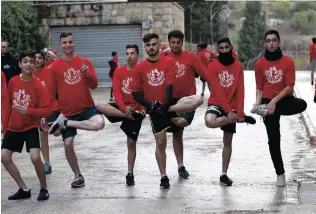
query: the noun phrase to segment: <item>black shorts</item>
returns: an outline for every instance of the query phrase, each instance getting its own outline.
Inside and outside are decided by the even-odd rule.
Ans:
[[[28,153],[31,149],[36,148],[40,149],[40,142],[39,129],[37,128],[33,128],[26,131],[20,132],[13,132],[8,130],[4,136],[2,143],[1,149],[7,149],[12,151],[21,153],[23,149],[24,143],[25,141],[26,143],[26,149]]]
[[[133,115],[133,116],[135,120],[131,120],[123,117],[107,117],[108,120],[112,123],[118,122],[122,122],[121,126],[120,127],[122,131],[126,134],[126,136],[135,141],[137,141],[144,117],[143,117],[140,115]],[[115,103],[110,103],[110,105],[118,109],[119,109],[118,105]]]
[[[53,115],[50,115],[47,119],[47,123],[50,124],[54,123],[60,114],[60,111],[58,110],[56,111],[55,111],[51,114]]]
[[[210,114],[214,114],[218,117],[228,116],[227,115],[227,114],[221,107],[214,105],[212,105],[212,104],[208,106],[207,110],[205,115]],[[222,127],[221,128],[224,132],[231,133],[236,133],[236,123],[232,123],[234,124],[229,124]]]
[[[188,112],[181,114],[175,113],[177,112],[169,112],[169,118],[174,118],[179,117],[185,119],[188,123],[190,125],[194,119],[195,111],[191,111],[193,112]],[[176,133],[182,131],[184,128],[176,125],[171,122],[171,124],[170,128],[167,129],[167,132]],[[171,103],[171,105],[175,105],[180,99],[176,98],[174,98]]]
[[[152,130],[154,135],[161,133],[161,132],[166,130],[171,127],[171,123],[170,118],[168,114],[169,113],[164,114],[154,113],[156,112],[151,112],[149,115],[150,123],[151,121]]]
[[[70,116],[67,116],[67,119],[77,121],[81,121],[88,120],[92,117],[99,114],[99,113],[96,108],[96,106],[92,106],[78,114]],[[77,135],[77,131],[76,128],[67,127],[66,129],[62,130],[61,131],[61,132],[63,139],[64,140],[70,137],[75,137],[73,136]]]

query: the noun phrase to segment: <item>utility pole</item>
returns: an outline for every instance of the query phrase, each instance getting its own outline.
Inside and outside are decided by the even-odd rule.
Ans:
[[[215,1],[211,4],[210,9],[210,21],[211,35],[211,45],[213,45],[213,28],[212,19],[214,18],[215,14],[213,16],[213,10],[212,9],[216,2]]]
[[[192,9],[196,2],[193,2],[193,4],[187,7],[191,8],[190,9],[190,45],[191,47],[189,48],[192,48],[192,40],[193,42],[192,37]]]

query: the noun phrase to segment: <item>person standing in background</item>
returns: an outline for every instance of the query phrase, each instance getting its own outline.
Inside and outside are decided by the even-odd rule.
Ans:
[[[13,77],[19,74],[20,74],[20,69],[18,65],[18,62],[14,56],[10,53],[9,44],[8,42],[4,41],[2,41],[1,44],[1,70],[5,75],[6,79],[6,83],[9,84],[9,80]]]
[[[113,77],[115,69],[119,67],[119,63],[118,54],[117,52],[112,52],[112,59],[109,61],[108,61],[110,68],[109,77],[111,78],[111,82],[113,82]],[[110,102],[114,102],[113,95],[113,86],[111,86],[110,101]]]
[[[314,83],[314,73],[316,69],[316,37],[312,38],[313,43],[309,46],[310,64],[311,62],[311,85],[315,84]]]

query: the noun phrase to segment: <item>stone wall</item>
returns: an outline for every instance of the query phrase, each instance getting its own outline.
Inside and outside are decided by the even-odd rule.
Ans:
[[[74,4],[54,4],[49,6],[49,15],[42,19],[42,26],[41,31],[43,35],[47,35],[47,40],[50,45],[51,40],[50,31],[50,26],[66,26],[101,25],[137,24],[141,24],[145,22],[149,23],[149,28],[143,28],[142,33],[145,34],[149,32],[154,32],[160,35],[163,43],[167,43],[167,36],[169,32],[175,28],[184,32],[184,11],[182,7],[175,3],[169,2],[126,3],[93,3],[85,3],[73,5]]]

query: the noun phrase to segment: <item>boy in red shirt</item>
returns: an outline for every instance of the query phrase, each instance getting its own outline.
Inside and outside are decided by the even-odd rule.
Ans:
[[[209,65],[208,68],[212,78],[212,92],[208,102],[208,106],[205,117],[205,123],[208,128],[216,128],[220,127],[224,132],[223,141],[224,145],[222,159],[222,173],[220,176],[220,183],[226,186],[231,186],[233,182],[228,176],[227,173],[230,161],[232,150],[232,146],[233,134],[236,133],[236,122],[254,124],[256,123],[256,120],[250,116],[246,116],[244,113],[244,77],[242,64],[233,57],[232,50],[232,46],[229,38],[226,37],[219,39],[217,43],[219,52],[218,59]]]
[[[71,185],[72,188],[82,187],[85,185],[85,181],[80,171],[73,145],[74,143],[74,138],[77,133],[76,129],[79,129],[91,131],[97,131],[104,128],[104,120],[102,115],[98,113],[89,89],[93,89],[97,88],[98,82],[96,74],[91,61],[81,56],[75,55],[74,51],[75,43],[72,33],[62,33],[60,36],[60,43],[63,53],[62,57],[53,63],[50,69],[54,73],[55,86],[57,90],[59,107],[61,112],[56,121],[52,125],[49,130],[50,135],[60,130],[64,141],[65,153],[68,161],[75,175],[75,177]]]
[[[136,144],[138,137],[142,124],[142,122],[146,115],[145,108],[136,102],[132,95],[131,89],[131,85],[133,81],[135,73],[135,67],[137,63],[139,55],[139,49],[137,45],[126,45],[126,51],[127,65],[117,68],[114,74],[113,79],[113,91],[116,103],[106,104],[98,104],[97,107],[98,111],[104,114],[108,119],[111,123],[118,122],[122,122],[120,127],[124,132],[127,136],[128,158],[128,172],[126,176],[126,183],[129,187],[135,184],[133,171],[136,157]]]
[[[208,65],[212,62],[216,60],[217,60],[217,55],[213,52],[209,50],[207,50],[207,43],[202,43],[198,46],[199,50],[197,56],[201,61],[205,68],[208,68]],[[202,91],[201,96],[204,96],[205,86],[206,88],[206,83],[204,79],[202,78],[200,78],[202,82]],[[209,87],[210,90],[210,85],[208,85]]]
[[[46,200],[50,197],[47,188],[46,177],[42,160],[40,154],[40,144],[39,133],[40,119],[47,117],[51,114],[51,102],[49,93],[42,85],[41,81],[37,78],[33,77],[32,72],[34,68],[34,62],[35,60],[33,52],[22,52],[20,55],[19,66],[22,70],[22,74],[14,77],[10,80],[8,88],[10,104],[11,105],[9,122],[2,142],[1,153],[1,157],[2,163],[9,173],[19,186],[19,190],[13,195],[9,196],[8,200],[16,200],[30,198],[31,196],[31,192],[21,177],[20,173],[12,159],[13,152],[17,152],[21,153],[24,145],[24,140],[26,143],[26,150],[30,153],[31,159],[39,179],[41,188],[37,201]]]
[[[265,39],[266,51],[264,56],[257,61],[255,66],[256,86],[257,89],[256,94],[256,101],[251,112],[264,116],[264,123],[266,127],[269,142],[269,148],[271,157],[277,176],[277,186],[281,187],[285,186],[285,172],[281,152],[280,143],[281,139],[280,130],[280,115],[292,115],[300,113],[306,109],[307,105],[303,99],[295,98],[293,95],[293,88],[295,84],[295,70],[294,61],[290,57],[283,55],[280,46],[280,37],[278,32],[274,30],[270,30],[265,33]]]
[[[37,50],[35,53],[35,68],[33,72],[33,76],[39,78],[43,86],[48,90],[50,95],[51,95],[52,109],[53,113],[47,118],[42,118],[41,123],[44,124],[46,123],[51,124],[58,118],[60,112],[59,111],[59,106],[56,97],[56,89],[54,85],[55,84],[54,79],[53,73],[49,68],[48,66],[45,66],[45,58],[44,54],[41,50]],[[49,157],[48,133],[48,131],[47,127],[46,130],[42,124],[41,135],[41,144],[42,148],[41,148],[44,161],[45,172],[46,174],[50,174],[52,172],[52,168],[50,164]]]
[[[310,62],[311,64],[311,83],[313,86],[314,82],[314,73],[316,69],[316,37],[312,38],[313,45],[312,43],[309,47]]]

